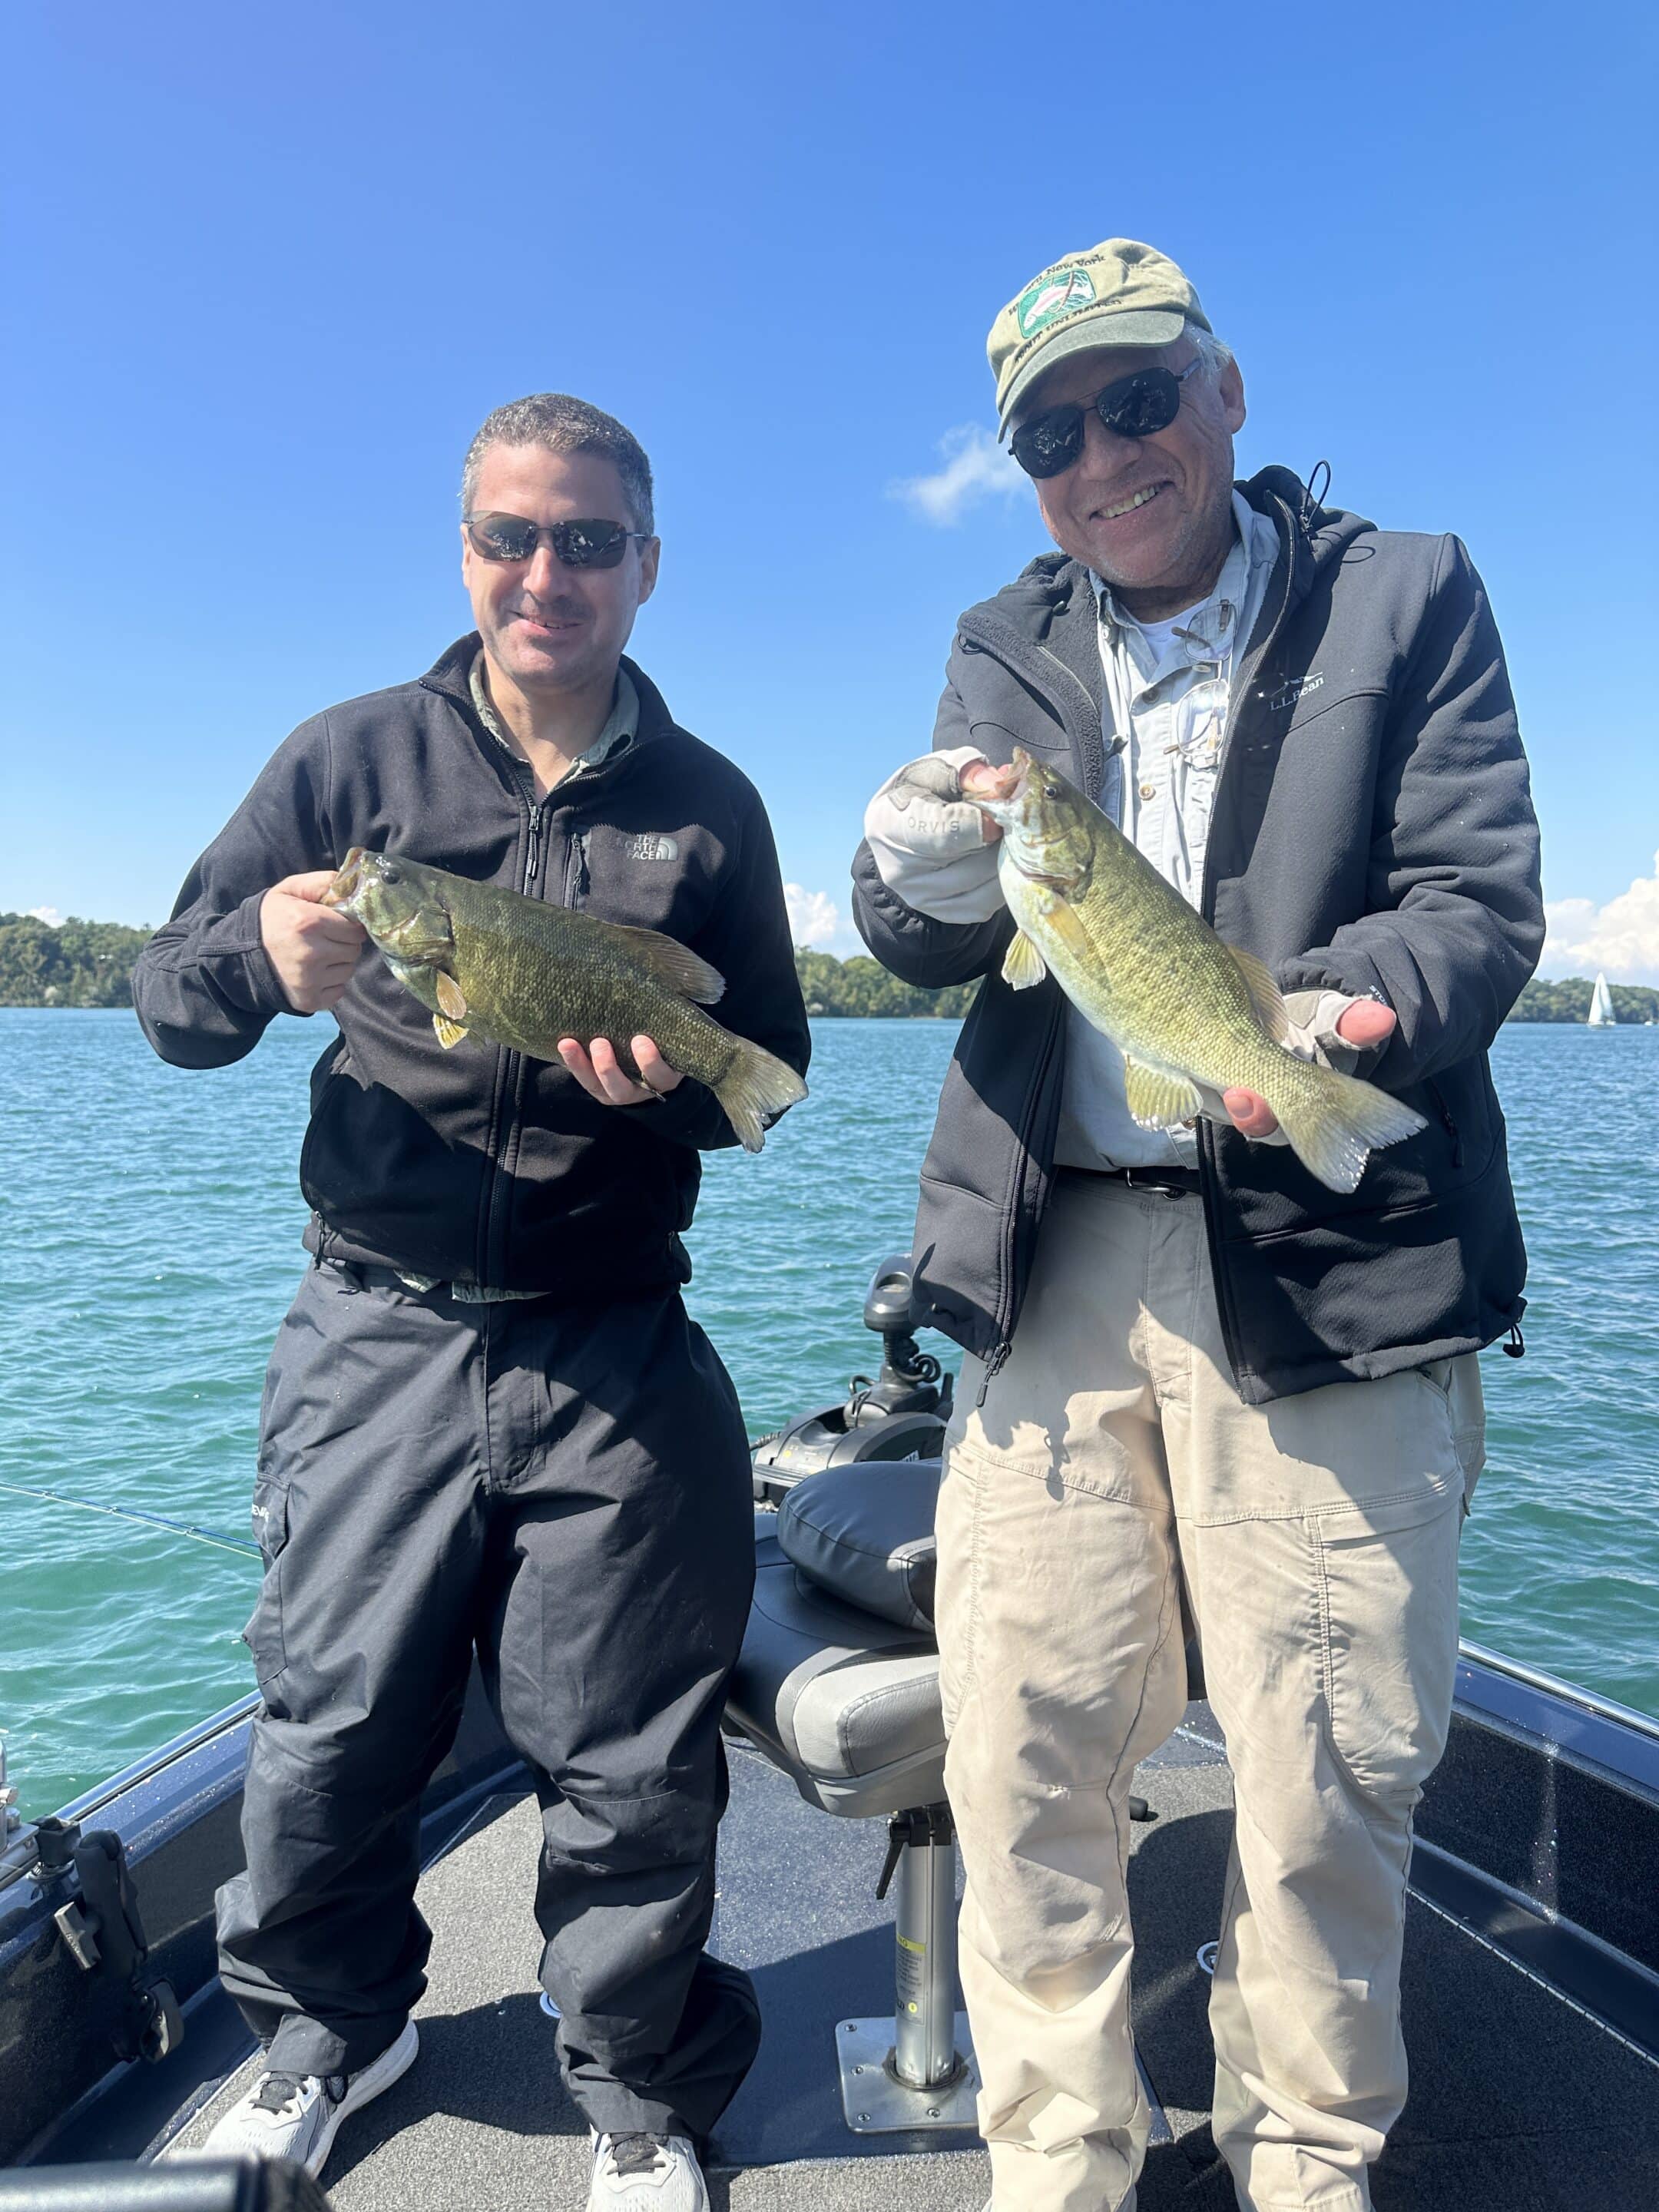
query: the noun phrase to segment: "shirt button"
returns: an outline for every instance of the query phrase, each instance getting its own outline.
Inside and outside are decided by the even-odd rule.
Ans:
[[[1156,786],[1149,782],[1144,782],[1139,787],[1140,799],[1150,800],[1156,795]]]

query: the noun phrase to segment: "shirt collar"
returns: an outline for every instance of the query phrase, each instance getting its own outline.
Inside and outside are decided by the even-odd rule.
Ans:
[[[1277,534],[1269,522],[1270,546],[1257,528],[1261,520],[1237,490],[1231,501],[1235,526],[1233,541],[1215,585],[1204,600],[1182,614],[1162,659],[1158,659],[1141,624],[1116,599],[1110,586],[1091,571],[1097,598],[1102,629],[1127,650],[1139,674],[1148,682],[1162,667],[1226,658],[1235,651],[1255,569],[1264,562],[1269,568],[1277,549]]]
[[[595,768],[636,738],[640,712],[639,693],[626,669],[618,667],[611,709],[595,740],[571,764],[571,773],[584,768]],[[489,699],[485,677],[485,655],[481,648],[473,659],[469,673],[469,687],[472,706],[489,736],[520,765],[524,763]]]

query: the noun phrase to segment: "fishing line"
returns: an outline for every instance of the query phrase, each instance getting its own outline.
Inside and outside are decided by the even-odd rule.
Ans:
[[[156,1527],[214,1547],[263,1559],[258,1546],[251,1539],[241,1539],[177,1521],[141,1510],[87,1500],[0,1479],[0,1489],[43,1502],[48,1502]]]

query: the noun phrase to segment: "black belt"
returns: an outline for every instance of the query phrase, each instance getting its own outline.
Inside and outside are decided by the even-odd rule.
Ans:
[[[1136,1190],[1152,1190],[1170,1197],[1200,1194],[1202,1187],[1200,1170],[1179,1167],[1131,1166],[1106,1170],[1094,1170],[1067,1167],[1060,1172],[1082,1176],[1093,1182],[1115,1182]]]

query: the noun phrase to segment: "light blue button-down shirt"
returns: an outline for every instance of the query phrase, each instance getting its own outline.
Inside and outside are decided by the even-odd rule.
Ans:
[[[1234,493],[1235,539],[1214,586],[1206,599],[1164,623],[1145,624],[1128,613],[1098,578],[1099,641],[1103,680],[1103,726],[1109,753],[1101,803],[1139,850],[1192,906],[1200,906],[1213,799],[1234,678],[1265,600],[1279,543],[1276,526]],[[1073,1008],[1069,1009],[1066,1061],[1055,1153],[1058,1163],[1081,1167],[1197,1164],[1194,1132],[1145,1130],[1128,1114],[1120,1049]]]

